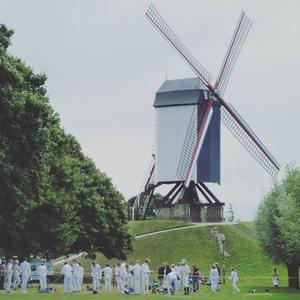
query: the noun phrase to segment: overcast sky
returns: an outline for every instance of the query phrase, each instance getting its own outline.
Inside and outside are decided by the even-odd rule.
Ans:
[[[96,165],[110,177],[126,198],[139,192],[150,159],[154,142],[154,110],[152,106],[155,93],[168,75],[168,79],[192,77],[193,73],[156,31],[144,16],[150,1],[124,1],[26,0],[0,0],[0,21],[15,31],[11,53],[21,58],[37,72],[44,72],[48,75],[47,87],[51,105],[59,112],[63,127],[80,141],[83,151],[95,161]],[[299,146],[300,110],[299,87],[300,55],[300,1],[253,0],[245,1],[182,1],[152,1],[162,15],[188,48],[211,73],[216,77],[241,10],[245,10],[254,23],[233,72],[224,97],[234,105],[282,166],[279,178],[284,175],[284,166],[294,160],[299,166]],[[260,200],[270,187],[272,182],[271,178],[223,127],[222,131],[221,186],[209,185],[221,201],[233,203],[237,217],[247,221],[253,219]]]

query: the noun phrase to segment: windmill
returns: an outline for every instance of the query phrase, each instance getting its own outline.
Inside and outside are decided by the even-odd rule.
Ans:
[[[133,216],[144,219],[155,189],[162,184],[170,184],[174,185],[162,202],[162,208],[171,207],[175,200],[179,206],[168,211],[169,217],[179,218],[183,216],[191,218],[202,219],[198,207],[206,207],[210,209],[211,213],[208,221],[222,220],[222,208],[224,204],[210,191],[205,182],[220,182],[219,152],[220,120],[240,143],[261,166],[276,180],[280,165],[233,106],[225,101],[223,97],[228,81],[234,65],[251,27],[252,22],[243,11],[240,16],[228,48],[215,84],[212,84],[211,77],[209,73],[188,50],[161,16],[152,3],[146,13],[146,17],[190,67],[197,77],[189,79],[166,81],[157,92],[154,105],[156,110],[156,136],[155,155],[141,192],[137,196],[133,206]],[[174,142],[172,150],[168,152],[168,146],[173,140],[166,141],[171,131],[165,130],[174,124],[175,119],[181,120],[175,129],[176,133],[176,142],[181,142],[181,151],[175,155],[173,161],[170,153],[174,151]],[[199,192],[208,203],[203,203],[198,196]],[[185,128],[184,139],[181,133],[176,131]],[[193,208],[193,203],[197,210],[187,210],[187,205]],[[161,147],[163,139],[167,146]],[[170,116],[171,110],[173,114],[173,120]],[[162,218],[167,217],[162,214]]]

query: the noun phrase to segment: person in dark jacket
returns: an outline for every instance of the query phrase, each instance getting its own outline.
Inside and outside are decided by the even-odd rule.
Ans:
[[[199,268],[197,266],[193,265],[192,268],[192,280],[193,288],[193,292],[197,292],[199,289]]]
[[[158,271],[158,280],[161,287],[163,284],[165,272],[165,263],[162,263],[162,264]]]
[[[166,263],[165,268],[165,278],[171,271],[172,273],[172,270],[169,264],[170,263]]]

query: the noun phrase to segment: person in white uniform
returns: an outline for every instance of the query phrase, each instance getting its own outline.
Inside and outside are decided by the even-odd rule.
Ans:
[[[211,289],[213,293],[216,293],[217,291],[218,281],[219,277],[217,267],[216,269],[215,265],[212,265],[209,276],[210,281],[211,285]]]
[[[66,262],[65,261],[64,265],[61,270],[61,273],[64,277],[64,291],[65,293],[69,293],[72,292],[72,267]]]
[[[6,288],[6,292],[9,293],[11,289],[12,280],[13,270],[13,260],[11,259],[9,259],[7,264],[6,267],[6,274],[5,278]]]
[[[240,291],[238,287],[237,288],[238,276],[237,272],[234,267],[232,267],[231,270],[231,274],[230,278],[232,283],[233,290],[234,292],[238,292]]]
[[[128,275],[127,270],[127,261],[124,261],[120,266],[120,288],[122,292],[125,288]]]
[[[178,279],[175,270],[174,270],[169,273],[168,273],[166,277],[167,289],[167,295],[171,295],[171,291],[172,285],[173,285],[175,289],[175,293],[174,294],[175,296],[178,295]]]
[[[149,265],[150,261],[149,259],[145,259],[145,260],[141,267],[142,286],[142,290],[144,294],[148,294],[149,292],[149,275],[151,271],[150,272]]]
[[[106,266],[102,271],[104,275],[105,289],[105,290],[110,291],[112,291],[112,284],[111,286],[112,278],[112,270],[109,265],[110,264],[106,264]]]
[[[73,260],[72,269],[72,278],[73,292],[80,292],[80,280],[81,272],[79,264],[76,260]]]
[[[84,273],[84,269],[81,263],[79,263],[80,274],[79,279],[79,286],[81,292],[81,287],[83,283]]]
[[[21,269],[19,265],[19,261],[17,260],[15,260],[13,266],[13,288],[16,289],[18,288],[21,282],[21,278],[20,277],[21,273]]]
[[[174,269],[175,269],[175,272],[177,276],[178,280],[178,290],[180,289],[181,283],[181,263],[179,262],[177,262],[177,264]]]
[[[116,263],[118,264],[115,267],[115,278],[117,286],[117,290],[121,291],[121,286],[120,271],[120,263]]]
[[[45,291],[47,288],[47,268],[45,264],[45,261],[42,261],[41,265],[37,268],[37,272],[39,276],[40,288],[41,291]]]
[[[133,288],[134,285],[133,280],[133,266],[129,264],[128,265],[127,270],[128,276],[127,274],[126,286],[129,288]]]
[[[96,262],[93,262],[91,266],[91,274],[93,282],[93,286],[92,287],[94,292],[100,291],[100,287],[101,273],[101,268],[99,264],[96,264]]]
[[[184,289],[184,295],[189,295],[189,280],[190,268],[185,259],[184,258],[181,262],[182,266],[181,267],[181,278]]]
[[[24,259],[20,265],[21,273],[21,293],[27,293],[27,285],[29,280],[31,276],[31,267],[29,263],[27,262],[27,258],[24,258]]]
[[[134,293],[136,294],[140,294],[141,280],[141,269],[140,262],[141,261],[137,260],[135,265],[134,265],[132,269],[133,273],[134,289]]]

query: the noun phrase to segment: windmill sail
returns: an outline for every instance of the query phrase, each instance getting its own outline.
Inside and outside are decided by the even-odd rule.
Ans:
[[[280,165],[265,146],[252,130],[249,126],[241,116],[231,104],[227,104],[221,107],[221,119],[224,124],[239,142],[262,167],[276,180],[280,167]]]
[[[152,23],[155,27],[172,46],[183,58],[186,62],[200,79],[206,84],[210,85],[212,76],[199,62],[189,51],[179,39],[174,32],[169,26],[159,13],[153,4],[151,4],[146,14],[147,19]]]
[[[228,48],[215,84],[214,88],[218,93],[221,97],[223,95],[226,87],[234,65],[240,52],[243,45],[250,30],[252,25],[251,19],[246,15],[244,11],[242,11],[235,30]]]
[[[171,45],[179,53],[194,72],[203,82],[211,93],[211,106],[213,101],[217,101],[221,107],[221,119],[226,126],[231,132],[246,149],[262,166],[274,179],[276,179],[280,166],[267,149],[233,107],[226,103],[222,97],[231,73],[232,69],[243,44],[252,25],[252,21],[242,12],[235,31],[228,49],[217,80],[214,87],[211,84],[211,75],[187,49],[175,34],[158,12],[155,7],[151,4],[146,14],[147,18]],[[190,137],[193,130],[189,128],[186,136],[186,140],[183,147],[177,172],[177,176],[184,179],[187,184],[191,177],[197,156],[200,152],[207,127],[209,123],[209,113],[213,108],[207,109],[207,118],[201,124],[200,128],[202,128],[194,138]]]

